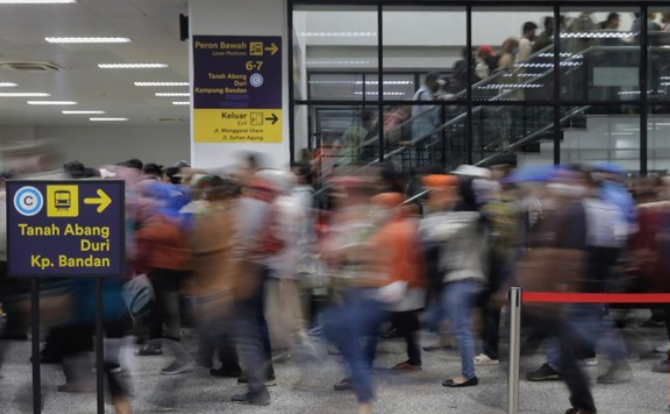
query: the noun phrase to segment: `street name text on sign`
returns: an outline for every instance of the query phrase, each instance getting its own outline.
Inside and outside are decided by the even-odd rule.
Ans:
[[[8,181],[7,186],[7,201],[8,275],[16,277],[80,276],[119,276],[123,273],[125,249],[125,214],[124,183],[120,181]]]
[[[194,122],[194,142],[199,143],[281,143],[283,134],[282,91],[282,38],[277,36],[193,36],[194,77],[193,94]]]

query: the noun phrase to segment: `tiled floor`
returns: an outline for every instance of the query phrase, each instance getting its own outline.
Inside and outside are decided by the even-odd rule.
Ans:
[[[124,351],[126,374],[131,375],[134,389],[133,409],[135,413],[150,413],[169,412],[198,414],[241,413],[326,414],[355,413],[356,403],[352,394],[334,392],[331,386],[342,377],[341,365],[335,356],[325,354],[317,361],[307,361],[296,358],[276,366],[279,385],[270,389],[273,401],[269,407],[251,407],[234,405],[229,402],[231,394],[241,388],[231,379],[225,380],[210,378],[206,372],[197,372],[170,377],[160,376],[159,371],[168,361],[167,357],[136,358],[130,348]],[[378,396],[375,412],[383,414],[506,413],[507,380],[506,365],[478,369],[480,386],[466,389],[448,389],[441,386],[443,378],[459,374],[460,361],[456,352],[424,353],[424,371],[414,373],[394,373],[385,368],[403,360],[403,343],[394,340],[381,343],[375,376]],[[635,375],[634,382],[623,385],[601,385],[595,383],[595,378],[602,367],[586,368],[594,380],[593,390],[600,414],[640,414],[668,412],[669,375],[651,373],[650,368],[657,359],[632,360]],[[31,414],[31,369],[29,363],[30,343],[6,343],[5,363],[0,370],[0,414]],[[59,366],[43,366],[44,414],[95,414],[95,395],[73,395],[56,393],[56,386],[64,381]],[[521,379],[521,412],[539,414],[562,413],[569,407],[567,391],[562,382],[531,383]],[[538,367],[543,361],[543,355],[537,355],[522,358],[521,374]],[[661,328],[644,332],[654,342],[662,341],[664,332]],[[172,409],[159,408],[153,401]],[[427,334],[424,343],[434,339]]]

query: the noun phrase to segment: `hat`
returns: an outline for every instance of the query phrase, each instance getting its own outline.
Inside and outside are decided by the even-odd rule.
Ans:
[[[427,82],[430,81],[434,81],[440,85],[445,85],[446,81],[442,78],[440,74],[436,72],[431,72],[426,75],[425,81]]]
[[[495,54],[495,53],[492,47],[487,45],[483,45],[478,48],[478,52],[481,53],[485,54],[489,56],[494,56]]]
[[[422,178],[422,181],[425,187],[429,189],[442,189],[455,186],[457,185],[458,181],[456,177],[450,175],[440,174],[431,174],[433,175],[428,175]]]
[[[491,179],[491,174],[490,170],[470,165],[462,165],[452,172],[456,175],[467,176],[478,178]]]

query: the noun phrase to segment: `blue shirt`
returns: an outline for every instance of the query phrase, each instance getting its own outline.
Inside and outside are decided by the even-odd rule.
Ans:
[[[601,193],[604,200],[609,202],[616,206],[622,213],[628,223],[632,226],[637,226],[637,215],[636,206],[632,196],[626,189],[624,186],[610,181],[603,183],[602,193]]]

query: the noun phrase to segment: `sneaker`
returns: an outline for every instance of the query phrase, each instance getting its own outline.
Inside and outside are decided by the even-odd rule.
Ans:
[[[482,354],[475,356],[475,365],[478,366],[496,366],[500,364],[499,359],[493,359],[491,358],[487,355],[483,353]]]
[[[633,376],[632,369],[629,364],[626,362],[624,363],[613,364],[610,368],[605,374],[598,376],[597,381],[602,384],[615,384],[628,382],[632,380]]]
[[[391,339],[402,338],[402,336],[398,330],[394,328],[392,328],[385,332],[381,333],[380,337],[383,339]]]
[[[598,366],[599,363],[597,358],[593,357],[595,358],[586,358],[579,361],[578,362],[579,365],[585,367],[593,367]]]
[[[526,376],[529,381],[555,381],[561,379],[560,373],[549,366],[549,364],[545,363],[536,371],[528,373]]]
[[[160,346],[152,345],[145,345],[135,352],[136,357],[137,356],[159,356],[163,355],[163,352]]]
[[[176,361],[175,361],[161,371],[161,375],[176,375],[184,373],[192,372],[195,368],[190,364],[186,364]]]
[[[654,349],[655,352],[660,353],[668,354],[670,351],[670,342],[667,342],[655,348]]]
[[[652,367],[652,371],[658,373],[666,373],[664,374],[670,373],[670,362],[668,359],[664,359]]]
[[[265,383],[264,383],[266,387],[273,387],[277,385],[276,376],[272,375],[267,378],[266,377]],[[244,376],[240,376],[240,378],[238,378],[238,384],[248,384],[248,379]]]
[[[437,343],[437,344],[426,346],[422,348],[425,352],[448,351],[453,349],[454,348],[450,345],[444,345],[440,343]]]
[[[272,357],[272,361],[275,363],[281,363],[290,360],[291,356],[290,352],[287,350],[283,350],[281,351],[277,351]]]
[[[232,396],[231,401],[234,402],[248,404],[253,405],[266,406],[270,404],[270,396],[267,391],[260,393],[253,393],[249,392],[236,394]]]

